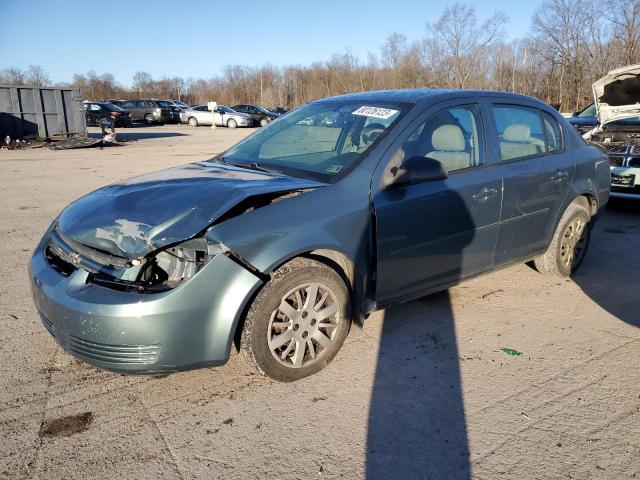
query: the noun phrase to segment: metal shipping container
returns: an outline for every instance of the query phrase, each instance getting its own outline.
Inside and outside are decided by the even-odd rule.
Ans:
[[[86,133],[86,126],[81,95],[79,90],[68,88],[58,88],[0,85],[0,142],[8,135],[13,139],[23,138],[27,137],[45,139]]]

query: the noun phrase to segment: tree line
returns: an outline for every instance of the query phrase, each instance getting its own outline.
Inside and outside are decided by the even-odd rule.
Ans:
[[[509,91],[533,96],[553,104],[560,104],[563,111],[577,110],[592,101],[591,84],[611,69],[640,62],[640,0],[545,0],[534,13],[529,33],[520,39],[505,41],[504,29],[509,20],[501,11],[486,19],[479,19],[473,6],[457,3],[447,7],[439,19],[426,23],[424,37],[410,40],[402,32],[389,35],[379,49],[362,59],[349,52],[333,54],[328,60],[317,61],[309,65],[259,66],[227,65],[219,74],[208,79],[175,77],[155,79],[147,72],[136,72],[131,87],[122,86],[109,72],[98,76],[94,71],[76,75],[65,85],[81,89],[85,98],[95,100],[115,98],[156,97],[181,100],[191,104],[215,100],[222,104],[257,103],[270,107],[281,106],[290,108],[318,98],[360,91],[396,88],[467,88]],[[26,71],[11,67],[0,72],[0,83],[46,86],[52,84],[47,74],[40,66],[32,66]]]

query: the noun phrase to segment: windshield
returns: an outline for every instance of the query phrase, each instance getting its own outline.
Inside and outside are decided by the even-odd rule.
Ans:
[[[263,107],[259,106],[255,106],[256,110],[258,110],[260,113],[267,114],[271,113]]]
[[[274,121],[223,154],[222,161],[244,165],[250,165],[308,179],[330,182],[337,180],[353,169],[371,147],[378,142],[411,106],[407,104],[354,101],[330,101],[306,105]]]
[[[582,118],[589,117],[595,117],[596,115],[596,108],[595,104],[592,104],[584,109],[583,111],[578,114],[578,117]]]
[[[235,111],[230,108],[225,106],[219,105],[218,108],[219,111],[226,113],[236,113]]]

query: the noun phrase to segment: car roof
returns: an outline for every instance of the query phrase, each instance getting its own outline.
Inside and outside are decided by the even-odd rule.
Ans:
[[[318,103],[326,101],[352,101],[385,101],[411,103],[418,103],[424,100],[432,99],[434,101],[438,101],[450,99],[473,97],[497,98],[519,102],[525,101],[538,103],[542,106],[549,107],[546,103],[532,97],[514,93],[485,90],[449,89],[398,89],[396,90],[382,90],[354,93],[331,97],[318,100],[312,103]]]

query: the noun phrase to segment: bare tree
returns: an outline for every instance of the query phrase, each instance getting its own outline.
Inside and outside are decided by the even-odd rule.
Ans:
[[[427,29],[431,34],[433,39],[445,53],[455,73],[456,84],[457,88],[465,88],[470,78],[478,67],[481,56],[487,48],[502,38],[504,24],[509,20],[502,12],[498,12],[478,26],[474,7],[457,3],[446,8],[438,21],[432,24],[427,24]]]

